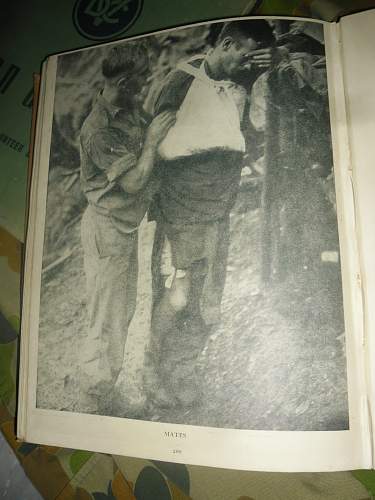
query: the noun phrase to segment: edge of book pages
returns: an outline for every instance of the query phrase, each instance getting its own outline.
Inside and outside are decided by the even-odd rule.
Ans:
[[[375,294],[375,265],[373,256],[375,251],[374,191],[375,185],[375,148],[373,144],[375,133],[375,99],[373,90],[375,82],[375,61],[373,49],[373,27],[375,23],[375,8],[344,17],[341,24],[341,35],[343,76],[345,83],[345,96],[348,113],[348,132],[350,144],[351,165],[356,219],[356,233],[359,244],[360,272],[363,301],[363,326],[364,332],[363,349],[365,354],[364,361],[367,392],[367,409],[370,429],[369,433],[371,441],[372,467],[375,467],[374,447],[375,443],[374,428],[374,414],[375,366],[373,361],[375,353],[375,311],[373,305]]]
[[[29,221],[26,248],[21,343],[19,398],[17,429],[18,438],[37,443],[174,462],[238,469],[277,471],[328,471],[372,467],[371,434],[371,422],[367,397],[365,373],[361,368],[365,363],[362,286],[356,237],[355,209],[353,199],[352,171],[340,50],[340,24],[324,23],[328,75],[339,229],[342,260],[346,338],[350,431],[261,431],[222,429],[155,422],[149,422],[36,408],[38,300],[40,293],[40,275],[43,244],[45,203],[47,188],[49,149],[51,132],[57,56],[51,56],[44,65],[41,83],[33,162],[34,168],[31,188]],[[182,454],[174,455],[176,444],[166,437],[166,432],[182,432],[187,437],[177,443]]]

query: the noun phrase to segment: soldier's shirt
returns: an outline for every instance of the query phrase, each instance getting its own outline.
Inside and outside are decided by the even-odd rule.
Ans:
[[[146,130],[149,120],[148,116],[139,108],[128,110],[115,106],[108,102],[100,92],[92,110],[83,125],[80,136],[81,172],[81,185],[88,202],[98,213],[109,217],[114,227],[122,233],[130,233],[136,231],[148,208],[153,196],[157,189],[157,181],[153,175],[143,190],[134,194],[126,193],[118,183],[119,178],[135,167],[141,154]]]
[[[158,169],[158,174],[161,182],[157,210],[161,215],[164,222],[177,225],[208,223],[219,220],[226,216],[232,207],[236,198],[239,187],[240,177],[243,161],[243,154],[235,151],[214,150],[195,154],[174,160],[162,161]],[[154,115],[166,110],[178,110],[186,96],[194,77],[187,72],[177,69],[169,74],[155,102]],[[202,64],[203,58],[190,62],[193,66],[198,67]],[[243,115],[243,106],[239,113]]]

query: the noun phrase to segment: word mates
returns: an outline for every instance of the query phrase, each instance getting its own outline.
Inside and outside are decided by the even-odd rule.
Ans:
[[[169,431],[165,431],[164,434],[165,437],[175,438],[186,439],[186,433],[182,432]]]

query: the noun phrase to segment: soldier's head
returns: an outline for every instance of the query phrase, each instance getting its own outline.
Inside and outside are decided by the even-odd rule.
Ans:
[[[102,63],[102,73],[105,80],[105,85],[118,93],[120,97],[132,99],[139,93],[145,84],[149,75],[149,57],[147,48],[143,42],[137,41],[126,42],[122,45],[117,45],[111,48]]]
[[[228,79],[236,79],[238,74],[249,68],[249,60],[253,51],[262,48],[269,48],[274,42],[274,37],[272,28],[265,20],[242,20],[225,23],[217,38],[214,49],[213,49],[220,62],[222,70]]]

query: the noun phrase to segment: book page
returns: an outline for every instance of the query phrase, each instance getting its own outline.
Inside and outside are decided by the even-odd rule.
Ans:
[[[154,459],[230,468],[277,471],[343,470],[370,466],[363,372],[362,317],[344,97],[336,27],[308,21],[251,19],[199,24],[55,56],[48,60],[41,99],[33,180],[24,310],[22,388],[19,435],[29,441]]]
[[[373,305],[375,294],[375,264],[374,260],[375,244],[374,196],[375,184],[375,149],[374,145],[375,129],[375,97],[374,93],[375,83],[375,65],[374,42],[375,10],[365,12],[347,17],[341,20],[342,54],[349,129],[357,221],[358,237],[360,243],[361,261],[361,276],[363,291],[365,298],[365,325],[369,391],[368,391],[372,415],[374,415],[375,367],[373,361],[375,353],[375,313]]]

